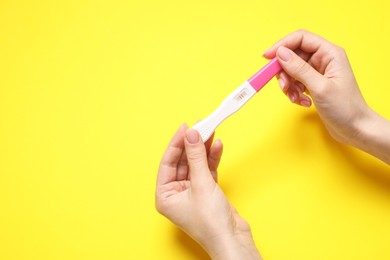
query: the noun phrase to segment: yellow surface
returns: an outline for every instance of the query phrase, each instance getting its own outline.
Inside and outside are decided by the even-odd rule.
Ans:
[[[208,257],[198,246],[154,210],[154,189],[158,163],[169,139],[183,121],[191,124],[213,111],[223,98],[267,62],[261,56],[264,50],[281,37],[299,28],[306,28],[346,48],[366,101],[385,117],[390,118],[389,88],[390,4],[386,0],[359,1],[254,1],[178,1],[4,1],[0,3],[0,259],[200,259]],[[390,168],[378,160],[349,147],[337,143],[327,134],[314,109],[306,109],[291,105],[274,80],[237,114],[225,121],[216,133],[226,146],[220,172],[221,186],[243,217],[250,222],[257,245],[265,259],[390,259]]]

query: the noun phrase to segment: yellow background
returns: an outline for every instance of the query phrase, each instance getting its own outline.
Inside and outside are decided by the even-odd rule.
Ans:
[[[212,112],[223,98],[266,63],[261,53],[281,37],[301,27],[315,32],[346,49],[362,91],[368,103],[383,116],[390,118],[389,87],[390,6],[386,0],[358,1],[290,1],[286,0],[270,1],[184,1],[180,0],[158,1],[0,1],[0,259],[207,259],[206,253],[154,209],[155,179],[160,158],[170,138],[183,121],[190,125]],[[380,161],[354,149],[337,143],[330,138],[313,108],[307,109],[292,105],[279,89],[275,79],[240,111],[221,125],[216,134],[226,145],[220,169],[220,184],[241,215],[249,221],[259,250],[266,259],[390,259],[390,168]]]

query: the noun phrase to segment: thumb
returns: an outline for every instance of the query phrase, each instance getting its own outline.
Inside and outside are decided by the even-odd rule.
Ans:
[[[204,143],[203,143],[199,134],[196,130],[192,129],[188,129],[185,134],[185,150],[190,171],[191,175],[191,180],[196,186],[198,183],[202,184],[209,179],[212,178],[208,165],[206,149]]]
[[[318,72],[310,65],[300,57],[296,53],[289,49],[283,46],[278,48],[277,53],[278,60],[284,71],[292,77],[297,80],[303,84],[307,87],[310,92],[313,87],[323,80],[323,76]]]

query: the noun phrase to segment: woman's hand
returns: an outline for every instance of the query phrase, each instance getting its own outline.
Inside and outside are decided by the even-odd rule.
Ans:
[[[311,106],[311,97],[322,120],[329,132],[337,141],[352,145],[373,155],[390,164],[390,122],[372,110],[365,101],[360,91],[344,49],[310,32],[300,30],[284,37],[263,54],[270,59],[276,56],[284,70],[278,75],[279,83],[283,91],[290,99],[294,103],[307,107]]]
[[[217,182],[217,170],[222,154],[222,143],[218,140],[211,146],[212,138],[204,145],[197,131],[182,125],[170,142],[161,161],[158,174],[156,192],[156,209],[170,220],[201,245],[213,259],[261,259],[254,243],[248,223],[239,216],[237,212],[227,199]]]

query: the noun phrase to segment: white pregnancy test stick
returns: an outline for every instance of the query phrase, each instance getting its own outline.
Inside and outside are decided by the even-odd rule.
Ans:
[[[265,66],[249,79],[242,84],[227,97],[224,100],[218,108],[211,114],[203,120],[195,124],[192,128],[198,131],[202,139],[205,143],[210,137],[217,127],[220,124],[228,117],[237,111],[247,102],[271,80],[276,74],[280,72],[282,68],[276,58],[274,58]]]

